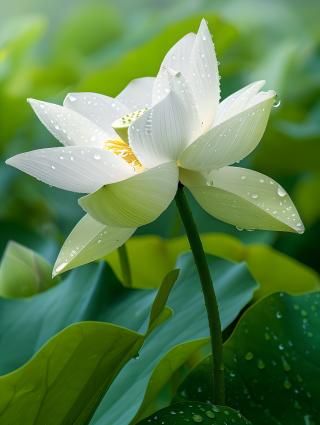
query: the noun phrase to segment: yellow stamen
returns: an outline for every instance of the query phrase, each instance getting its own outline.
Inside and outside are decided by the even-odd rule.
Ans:
[[[141,163],[138,160],[133,152],[131,147],[129,146],[119,138],[115,139],[117,140],[109,140],[104,143],[104,148],[111,151],[122,158],[128,163],[129,163],[135,171],[138,168],[143,167]]]

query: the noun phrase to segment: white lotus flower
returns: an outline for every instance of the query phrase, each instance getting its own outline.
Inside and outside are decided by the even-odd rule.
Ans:
[[[265,81],[253,83],[230,96],[219,104],[220,95],[218,69],[214,46],[206,23],[203,19],[197,34],[188,34],[172,47],[164,59],[157,77],[133,80],[115,99],[95,93],[74,93],[68,95],[61,106],[30,99],[29,101],[39,118],[64,147],[32,151],[10,158],[7,163],[51,185],[67,190],[90,194],[79,199],[79,203],[88,214],[78,223],[64,244],[54,268],[55,274],[105,256],[123,244],[134,232],[137,227],[152,222],[165,210],[174,198],[179,180],[189,189],[202,207],[214,217],[241,228],[286,231],[302,233],[303,227],[296,208],[283,188],[269,178],[259,173],[229,166],[248,155],[258,144],[264,132],[276,95],[275,91],[259,92]],[[114,127],[124,140],[118,139]]]

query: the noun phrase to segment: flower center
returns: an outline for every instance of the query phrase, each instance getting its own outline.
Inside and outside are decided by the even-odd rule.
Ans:
[[[133,152],[131,147],[126,143],[119,138],[115,139],[117,140],[110,140],[106,141],[103,145],[104,149],[112,151],[115,154],[119,156],[125,160],[125,161],[131,165],[133,171],[135,171],[139,168],[143,167],[143,166],[138,160]]]
[[[112,123],[111,127],[114,129],[121,139],[123,141],[129,144],[128,135],[128,129],[131,124],[137,119],[146,111],[149,109],[147,108],[134,112],[126,115],[118,119]]]

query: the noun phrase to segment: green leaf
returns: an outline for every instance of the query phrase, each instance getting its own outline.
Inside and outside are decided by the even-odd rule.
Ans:
[[[320,290],[320,279],[318,273],[294,259],[266,245],[260,244],[245,245],[238,239],[230,235],[218,233],[210,234],[202,234],[201,238],[204,249],[207,254],[215,255],[238,263],[246,261],[248,268],[260,286],[259,290],[255,292],[255,300],[274,292],[285,291],[294,295]],[[156,288],[159,283],[159,278],[164,276],[173,268],[179,254],[190,251],[189,243],[186,236],[164,240],[158,236],[149,235],[133,237],[127,241],[126,246],[132,274],[132,286],[138,288]],[[125,284],[122,277],[118,255],[115,251],[104,258],[110,264],[119,280]]]
[[[164,423],[170,425],[185,424],[185,420],[193,423],[201,423],[204,425],[210,424],[221,425],[242,424],[244,425],[249,423],[240,413],[226,406],[216,406],[209,404],[194,402],[179,402],[155,412],[156,413],[138,423],[140,425],[147,425],[151,422],[156,425],[159,425]]]
[[[16,424],[28,421],[38,424],[46,422],[49,417],[51,422],[56,424],[71,423],[86,424],[103,396],[125,363],[131,359],[133,354],[141,348],[143,341],[143,335],[114,325],[95,322],[84,322],[72,325],[54,337],[23,367],[0,379],[0,390],[3,395],[0,404],[0,417],[2,422]]]
[[[18,423],[22,420],[31,420],[35,423],[41,423],[49,418],[56,423],[67,423],[88,424],[101,400],[122,368],[141,348],[145,340],[155,328],[172,316],[165,308],[165,304],[171,289],[179,273],[172,273],[164,281],[164,288],[161,286],[152,306],[149,329],[145,335],[115,325],[98,322],[83,322],[69,326],[47,342],[29,362],[18,370],[0,378],[0,392],[5,395],[0,404],[0,419],[5,422]],[[32,399],[32,408],[29,407]]]
[[[117,280],[109,267],[104,261],[99,264],[92,263],[72,271],[64,281],[51,289],[28,299],[12,300],[0,299],[0,340],[1,348],[0,367],[1,373],[7,373],[23,365],[53,336],[70,324],[85,320],[97,320],[128,328],[137,333],[145,322],[148,328],[150,309],[154,318],[159,310],[158,303],[164,305],[167,294],[178,271],[171,272],[163,284],[168,288],[160,291],[155,304],[156,290],[139,290],[123,287]],[[168,304],[175,312],[171,320],[154,330],[147,339],[140,353],[139,359],[128,362],[112,385],[112,390],[107,393],[95,414],[91,422],[100,425],[129,423],[135,416],[141,419],[159,407],[155,403],[155,397],[174,372],[202,347],[207,344],[209,333],[203,298],[196,268],[191,253],[180,257],[176,266],[180,269],[180,274],[170,293]],[[241,310],[250,300],[257,285],[248,271],[245,264],[235,264],[212,257],[208,257],[209,266],[214,282],[221,315],[222,327],[226,328],[237,316]],[[153,324],[158,325],[171,312],[167,307]],[[134,350],[133,357],[138,353]],[[118,408],[125,405],[126,409]]]
[[[33,251],[11,240],[7,246],[1,261],[0,268],[0,296],[7,298],[16,298],[29,297],[33,295],[46,290],[55,285],[59,282],[59,278],[52,279],[52,265],[42,257]]]
[[[159,408],[154,399],[163,386],[180,366],[202,347],[207,344],[209,333],[203,298],[196,268],[191,253],[180,257],[176,265],[180,270],[179,277],[170,293],[168,304],[175,312],[171,320],[154,331],[147,340],[140,354],[139,359],[126,365],[120,374],[119,379],[114,382],[112,391],[107,393],[92,420],[92,425],[121,425],[125,423],[135,423]],[[245,264],[236,265],[213,257],[208,257],[210,271],[214,281],[223,330],[238,314],[240,305],[246,303],[245,299],[249,300],[256,285],[247,270]],[[135,291],[139,293],[141,306],[148,302],[141,295],[150,291]],[[119,412],[119,405],[127,407]],[[126,308],[127,303],[125,299],[122,308]]]
[[[168,275],[164,278],[157,294],[151,310],[149,322],[149,330],[153,325],[155,321],[156,321],[163,310],[165,306],[170,293],[179,275],[179,270],[177,269],[168,273]]]
[[[320,297],[320,293],[316,293],[295,297],[282,293],[277,293],[261,301],[246,312],[240,321],[234,333],[224,346],[224,355],[227,404],[238,410],[254,423],[273,425],[281,423],[298,425],[315,424],[320,421],[320,412],[318,408],[320,369],[320,359],[317,349],[320,342],[320,317],[318,313]],[[198,365],[179,388],[173,402],[184,399],[206,401],[211,393],[212,361],[210,355]]]

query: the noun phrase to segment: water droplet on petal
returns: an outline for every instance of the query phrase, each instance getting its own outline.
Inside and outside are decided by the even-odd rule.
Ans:
[[[242,176],[241,177],[242,180],[246,179],[246,176],[244,175]]]
[[[276,107],[280,106],[281,102],[280,98],[277,94],[274,100],[274,102],[272,106],[275,107]]]
[[[55,169],[55,167],[56,166],[52,165],[52,169]]]
[[[278,188],[278,192],[279,196],[283,197],[287,194],[285,190],[280,186]]]
[[[257,193],[253,193],[252,196],[252,198],[257,199],[259,195]]]
[[[202,38],[205,42],[206,38],[203,34]]]
[[[77,100],[76,97],[75,97],[71,95],[68,96],[68,97],[71,102],[73,102]]]
[[[94,154],[94,158],[95,160],[99,160],[100,158],[100,154]]]

